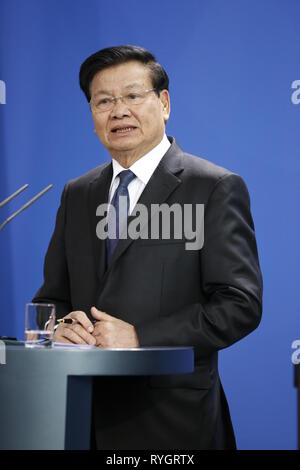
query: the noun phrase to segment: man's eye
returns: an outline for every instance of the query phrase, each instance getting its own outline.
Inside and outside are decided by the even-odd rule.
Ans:
[[[136,93],[132,93],[126,96],[128,97],[128,98],[133,101],[140,97],[140,95]]]
[[[105,99],[102,99],[97,102],[97,106],[105,105],[105,104],[109,103],[109,99],[107,98],[103,98]]]

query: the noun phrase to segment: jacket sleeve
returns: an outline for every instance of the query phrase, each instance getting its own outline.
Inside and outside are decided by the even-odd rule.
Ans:
[[[71,311],[72,311],[72,307],[70,297],[69,278],[66,258],[64,229],[65,225],[66,209],[68,190],[68,183],[64,189],[61,199],[61,203],[57,213],[55,228],[46,254],[44,265],[44,283],[35,295],[32,301],[35,303],[52,303],[56,305],[57,318],[63,317]]]
[[[194,346],[196,356],[208,356],[219,350],[227,347],[244,337],[257,327],[261,319],[262,305],[262,280],[257,251],[253,221],[251,216],[249,195],[246,186],[241,177],[234,174],[229,174],[218,180],[213,189],[205,208],[204,227],[204,244],[199,253],[199,260],[201,283],[198,288],[204,293],[205,302],[191,304],[171,314],[136,326],[136,331],[141,347],[165,345]]]

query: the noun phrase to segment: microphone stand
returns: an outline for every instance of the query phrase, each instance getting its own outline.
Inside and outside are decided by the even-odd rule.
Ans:
[[[5,220],[0,226],[0,231],[12,220],[19,214],[41,197],[54,186],[51,184],[46,187],[39,193],[31,199],[26,203],[19,209]],[[14,193],[1,202],[0,203],[0,208],[2,207],[23,191],[30,185],[26,184],[20,188]]]

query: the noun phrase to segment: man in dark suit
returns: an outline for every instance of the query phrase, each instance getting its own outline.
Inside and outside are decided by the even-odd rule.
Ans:
[[[45,260],[44,283],[34,298],[34,302],[54,302],[59,316],[77,320],[72,324],[59,324],[55,334],[56,341],[93,344],[102,347],[193,346],[195,353],[195,373],[167,376],[104,378],[95,381],[93,413],[96,447],[102,449],[235,449],[235,440],[227,403],[218,373],[218,351],[238,341],[257,327],[261,319],[262,285],[248,191],[241,177],[212,163],[184,152],[173,138],[165,136],[165,125],[171,113],[167,74],[151,53],[139,47],[120,46],[104,49],[94,54],[81,65],[80,84],[90,105],[96,133],[112,157],[112,162],[104,164],[66,185],[63,193],[54,231]],[[118,212],[121,194],[125,198],[128,218],[125,225],[134,219],[134,209],[137,203],[142,204],[150,215],[153,204],[204,206],[204,243],[201,249],[186,249],[186,237],[168,237],[149,238],[100,239],[99,234],[99,205],[109,202]]]

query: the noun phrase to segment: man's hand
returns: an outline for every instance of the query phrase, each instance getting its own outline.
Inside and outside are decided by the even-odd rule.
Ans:
[[[88,319],[87,315],[82,311],[73,311],[63,318],[72,318],[77,322],[73,324],[60,323],[55,332],[54,337],[54,342],[61,342],[77,344],[85,344],[96,345],[96,338],[90,333],[93,333],[94,329],[92,322]]]
[[[139,343],[134,326],[95,308],[96,307],[91,307],[91,313],[93,317],[97,322],[94,326],[94,330],[93,335],[96,341],[96,346],[107,348],[132,348],[139,347]]]

